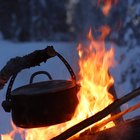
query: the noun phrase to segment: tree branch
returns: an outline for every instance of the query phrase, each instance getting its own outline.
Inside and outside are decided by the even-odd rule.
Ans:
[[[2,89],[5,84],[9,79],[12,75],[17,73],[24,69],[32,67],[39,65],[40,65],[41,62],[46,62],[47,60],[48,59],[55,56],[56,54],[56,53],[52,46],[48,46],[48,47],[42,50],[37,50],[29,54],[22,57],[17,57],[10,59],[7,63],[2,69],[0,72],[0,89]]]
[[[68,129],[59,135],[51,139],[52,140],[63,140],[67,139],[75,134],[80,131],[93,124],[97,122],[105,117],[111,113],[117,108],[121,106],[123,104],[134,98],[139,95],[140,95],[140,88],[139,88],[135,90],[126,95],[121,98],[116,100],[111,104],[107,107],[101,111],[92,116],[77,124]]]

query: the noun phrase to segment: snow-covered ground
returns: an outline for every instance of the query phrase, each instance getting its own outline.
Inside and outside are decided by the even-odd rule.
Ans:
[[[3,67],[9,59],[14,57],[17,56],[22,56],[34,51],[35,50],[43,49],[44,48],[48,45],[53,45],[56,51],[57,51],[63,55],[70,64],[72,67],[75,73],[77,72],[77,63],[78,59],[77,50],[76,52],[77,43],[72,43],[56,42],[58,43],[50,42],[42,42],[22,43],[14,43],[6,41],[0,40],[0,69],[4,68]],[[128,48],[124,47],[120,47],[114,46],[115,50],[115,57],[118,63],[111,71],[111,74],[114,76],[115,80],[115,86],[118,97],[120,97],[129,92],[132,90],[132,86],[130,84],[130,77],[128,73],[126,80],[122,83],[120,81],[122,73],[125,73],[125,70],[127,70],[130,64],[134,62],[134,60],[135,56],[140,54],[140,48],[139,46],[134,48],[129,51],[128,52]],[[54,57],[47,61],[46,63],[42,63],[41,66],[37,66],[37,67],[21,71],[18,76],[14,84],[14,85],[13,89],[19,86],[21,86],[28,83],[29,81],[30,75],[34,72],[40,70],[45,70],[49,72],[52,75],[53,79],[67,79],[69,78],[69,74],[63,63],[56,57]],[[0,105],[0,134],[8,133],[9,132],[11,128],[10,121],[10,115],[9,113],[5,113],[2,107]],[[0,104],[1,104],[5,97],[6,90],[8,85],[7,83],[3,90],[0,91]],[[134,104],[139,102],[140,98],[140,97],[139,97],[124,105],[124,107],[134,105]],[[135,116],[140,115],[140,110],[136,110],[136,111],[131,113],[126,116],[126,118]],[[39,81],[46,80],[46,77],[41,76],[37,76],[34,80]],[[140,85],[137,85],[137,87],[140,86]],[[137,60],[139,59],[137,56]],[[140,65],[139,61],[138,62]]]

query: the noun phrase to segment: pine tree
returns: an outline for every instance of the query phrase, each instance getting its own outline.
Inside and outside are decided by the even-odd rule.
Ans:
[[[66,6],[68,2],[67,0],[61,0],[61,2],[59,2],[56,0],[48,0],[46,1],[47,5],[47,13],[48,25],[49,25],[48,29],[50,36],[50,37],[52,40],[54,36],[54,38],[59,40],[61,38],[65,37],[66,37],[66,33],[68,32],[68,26],[66,21],[67,17],[67,11]],[[59,37],[60,37],[60,38],[56,38]]]
[[[13,29],[12,31],[13,24],[16,24],[12,22],[14,22],[14,18],[15,18],[18,5],[18,0],[10,1],[12,0],[0,0],[0,30],[2,33],[5,39],[12,39],[14,36]]]
[[[48,32],[46,31],[47,21],[47,17],[44,15],[43,14],[45,13],[45,9],[44,8],[41,4],[39,0],[32,0],[30,1],[30,5],[31,21],[31,25],[30,32],[32,40],[40,40],[44,38],[45,36],[45,32]]]

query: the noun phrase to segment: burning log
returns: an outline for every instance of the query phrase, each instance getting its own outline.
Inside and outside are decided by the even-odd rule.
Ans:
[[[97,132],[93,134],[93,133],[84,134],[78,137],[79,138],[75,138],[72,140],[88,140],[86,139],[91,140],[95,140],[93,139],[98,140],[139,140],[140,136],[140,117],[136,117],[136,118],[125,121],[124,122],[119,124],[114,127],[107,129],[106,130]]]
[[[19,72],[24,69],[32,67],[39,65],[40,65],[41,62],[46,62],[47,60],[48,59],[55,56],[56,55],[55,51],[52,46],[49,46],[43,50],[37,50],[29,54],[22,57],[16,57],[8,61],[6,65],[0,72],[0,89],[2,89],[5,84],[6,82],[7,84],[7,82],[11,76]]]
[[[73,135],[72,140],[78,140],[82,138],[83,140],[87,139],[89,140],[90,138],[93,139],[93,138],[98,136],[95,136],[103,132],[104,132],[104,131],[101,131],[100,133],[99,129],[103,127],[108,123],[117,119],[124,115],[137,109],[140,108],[140,103],[137,104],[119,113],[114,115],[114,116],[111,117],[106,120],[104,120],[101,122],[96,124],[91,128],[87,130],[86,130],[83,132],[77,137],[78,136],[74,136]],[[116,127],[120,126],[120,124],[124,125],[125,125],[126,122],[125,121],[121,122],[121,123],[115,126],[118,126]],[[114,127],[108,129],[111,130],[113,128],[114,130]],[[105,132],[107,131],[105,129],[105,131]],[[114,138],[112,139],[114,140]]]
[[[135,105],[117,114],[111,117],[106,120],[103,121],[96,125],[92,127],[90,133],[94,133],[93,134],[97,131],[100,130],[98,129],[104,126],[111,121],[113,121],[124,115],[137,109],[140,108],[140,103],[139,103]]]
[[[107,107],[101,111],[92,116],[81,122],[75,125],[59,135],[53,138],[52,140],[62,140],[67,139],[75,134],[80,131],[84,129],[92,124],[96,123],[97,122],[105,117],[114,111],[114,109],[118,108],[119,107],[123,104],[134,98],[139,95],[140,95],[140,88],[139,88],[135,90],[126,95],[119,99],[117,99],[111,104]]]
[[[129,140],[133,138],[131,137],[135,137],[132,139],[136,140],[137,139],[139,140],[138,137],[135,136],[139,135],[135,132],[139,131],[140,127],[139,125],[140,118],[137,117],[132,120],[132,119],[128,121],[128,120],[122,122],[114,127],[112,127],[108,129],[101,131],[99,131],[100,128],[105,126],[105,125],[111,121],[113,121],[121,116],[122,116],[139,108],[140,108],[140,103],[137,104],[115,115],[110,118],[106,119],[108,120],[103,120],[103,121],[99,123],[94,125],[91,129],[86,130],[83,132],[77,137],[78,136],[74,136],[70,139],[75,140],[93,140],[93,139],[100,140],[112,139],[115,140]],[[127,133],[128,131],[131,132],[129,136]],[[136,122],[138,123],[137,125],[134,125],[134,123],[136,124]],[[138,129],[137,131],[134,129]],[[134,133],[135,133],[137,134],[134,135]],[[134,136],[132,136],[133,133]],[[121,129],[122,131],[119,130]],[[122,129],[123,127],[123,131]],[[117,136],[116,134],[117,132]],[[125,135],[126,134],[128,135]]]

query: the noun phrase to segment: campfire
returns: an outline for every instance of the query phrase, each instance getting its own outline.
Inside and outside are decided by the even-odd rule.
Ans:
[[[44,127],[39,128],[27,129],[18,128],[12,123],[13,130],[9,134],[5,134],[1,136],[1,140],[13,140],[16,134],[20,134],[22,139],[31,140],[48,140],[50,139],[59,140],[68,138],[72,140],[80,139],[81,135],[93,134],[97,133],[98,134],[109,130],[109,128],[113,128],[117,127],[115,122],[116,118],[120,117],[124,114],[129,112],[130,110],[125,111],[117,114],[116,116],[112,117],[112,113],[115,107],[114,106],[118,107],[125,102],[131,99],[127,98],[124,102],[124,97],[119,103],[114,99],[117,97],[113,97],[113,93],[109,93],[110,89],[114,84],[114,78],[110,75],[109,70],[116,65],[114,58],[114,50],[112,46],[110,49],[106,49],[105,44],[105,40],[106,36],[110,33],[111,29],[106,24],[99,29],[100,35],[96,39],[92,34],[92,30],[91,28],[87,36],[88,40],[85,45],[81,44],[78,45],[77,49],[79,57],[79,63],[78,61],[79,66],[78,83],[80,85],[80,89],[77,95],[78,97],[79,103],[77,107],[71,120],[60,124]],[[112,3],[116,3],[118,1],[108,0],[104,0],[102,10],[105,16],[108,14]],[[139,107],[140,105],[131,108],[131,111]],[[134,94],[136,97],[139,93],[136,92],[136,95]],[[99,0],[99,4],[102,2]],[[100,115],[98,113],[102,113]],[[97,118],[95,115],[97,114]],[[56,136],[60,135],[60,137]],[[86,136],[85,139],[86,140]]]
[[[108,26],[103,26],[101,29],[101,34],[100,38],[96,41],[93,37],[92,35],[92,31],[90,30],[88,35],[89,43],[89,47],[83,47],[80,43],[77,48],[79,56],[79,64],[80,70],[79,75],[79,79],[78,83],[80,84],[80,90],[78,94],[79,103],[73,117],[70,121],[60,124],[43,128],[37,128],[33,129],[25,130],[26,134],[26,139],[39,139],[43,138],[50,139],[60,134],[64,131],[78,123],[90,117],[98,112],[102,110],[114,101],[114,99],[110,92],[109,94],[109,89],[114,83],[113,77],[109,74],[109,68],[113,66],[115,64],[114,57],[114,50],[112,47],[111,49],[106,51],[104,42],[102,42],[108,34],[110,30]],[[11,135],[11,137],[16,133],[21,133],[21,136],[24,131],[24,130],[16,128],[13,123],[13,130],[10,134],[2,136],[3,140]],[[103,130],[116,125],[113,121],[107,124],[99,129],[98,131]],[[108,119],[112,115],[109,115],[102,120],[101,121]],[[90,126],[91,129],[94,126]]]

